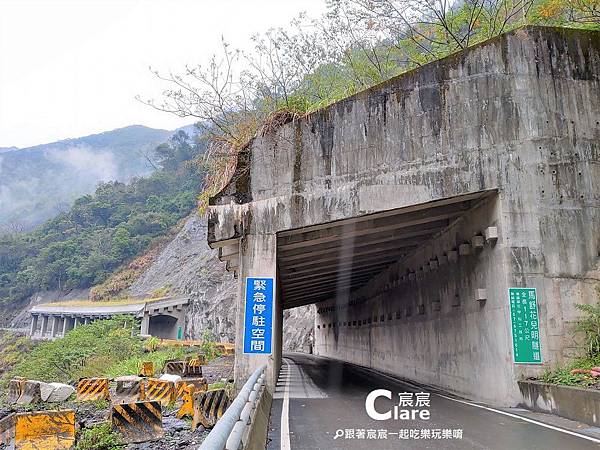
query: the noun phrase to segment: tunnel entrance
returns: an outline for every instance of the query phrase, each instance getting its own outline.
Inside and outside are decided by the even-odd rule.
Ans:
[[[299,316],[293,308],[315,304],[314,345],[304,346],[313,349],[315,354],[361,365],[483,399],[496,401],[505,394],[514,378],[511,364],[497,365],[510,354],[510,333],[504,255],[496,246],[497,232],[501,217],[496,191],[483,191],[474,193],[280,233],[277,242],[278,277],[283,308],[292,309],[283,315],[298,328]],[[492,387],[473,384],[472,373],[497,381]]]
[[[165,339],[177,339],[180,332],[177,325],[178,321],[177,318],[171,316],[165,315],[156,315],[149,318],[149,335]]]

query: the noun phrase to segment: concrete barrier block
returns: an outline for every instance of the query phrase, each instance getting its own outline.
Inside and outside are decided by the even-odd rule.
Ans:
[[[459,245],[459,251],[458,249],[459,256],[467,256],[471,254],[471,245],[467,243],[464,243]]]
[[[458,260],[458,252],[454,250],[452,250],[447,252],[447,258],[449,263],[456,263]]]
[[[484,232],[484,234],[486,241],[490,243],[494,243],[497,241],[498,237],[498,231],[497,227],[493,226],[492,227],[488,227]]]
[[[475,299],[480,302],[488,300],[487,299],[487,289],[483,288],[477,288],[475,291]]]
[[[138,443],[159,440],[164,436],[164,432],[162,424],[162,412],[160,403],[157,401],[147,401],[143,402],[136,402],[124,404],[113,405],[111,416],[113,428],[119,431],[126,443]]]
[[[472,247],[476,249],[482,249],[484,246],[485,245],[485,241],[484,237],[485,236],[477,235],[472,238],[471,243]]]

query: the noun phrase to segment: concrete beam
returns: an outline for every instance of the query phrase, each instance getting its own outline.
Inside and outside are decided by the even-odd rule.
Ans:
[[[291,273],[281,277],[283,284],[289,279],[293,280],[294,282],[303,280],[319,278],[329,274],[339,274],[359,271],[360,269],[381,270],[396,260],[392,260],[389,259],[377,262],[373,261],[365,263],[357,263],[341,266],[331,269],[323,270],[319,268],[297,274]]]
[[[490,195],[497,191],[493,188],[492,190],[484,191],[427,202],[406,207],[381,212],[352,218],[334,222],[342,226],[349,224],[358,224],[372,220],[376,217],[379,218],[384,218],[392,216],[406,216],[411,213],[418,214],[424,211],[430,211],[438,207],[450,206],[451,207],[463,203],[467,203],[473,200],[477,200]],[[323,223],[300,229],[289,230],[279,233],[278,236],[292,236],[301,233],[316,231],[328,228],[332,224],[328,223]]]
[[[318,230],[312,231],[306,229],[294,230],[294,235],[289,235],[281,232],[278,238],[278,249],[282,250],[289,249],[291,245],[313,240],[329,237],[356,236],[370,234],[415,226],[443,220],[453,218],[462,214],[470,208],[470,202],[461,202],[456,204],[431,208],[410,213],[404,214],[399,214],[390,217],[374,218],[368,221],[346,224],[341,226],[334,222],[337,225],[327,224],[327,228],[319,228]]]
[[[284,296],[288,296],[293,295],[299,292],[317,290],[324,286],[328,287],[331,286],[338,287],[350,281],[363,281],[368,280],[374,276],[371,271],[361,275],[351,274],[346,275],[332,279],[328,279],[315,283],[308,283],[296,285],[292,288],[284,287],[283,290]]]
[[[353,232],[340,235],[328,236],[322,238],[305,241],[293,244],[280,244],[278,247],[282,255],[288,256],[302,254],[308,250],[316,251],[320,250],[333,249],[343,246],[352,244],[361,245],[369,245],[396,239],[401,238],[408,238],[433,234],[450,225],[448,219],[415,226],[384,231],[379,231],[372,233],[367,231],[355,233]]]
[[[362,267],[385,262],[391,263],[399,260],[403,258],[406,254],[400,254],[395,251],[388,252],[378,253],[356,257],[349,257],[342,261],[332,260],[321,264],[317,263],[309,264],[307,263],[301,267],[291,268],[281,268],[282,276],[295,276],[315,272],[327,273],[325,272],[333,268],[341,268],[354,265],[357,267]]]
[[[354,250],[349,246],[348,248],[339,252],[330,252],[320,255],[315,255],[309,253],[300,258],[298,255],[295,260],[287,261],[282,268],[288,269],[313,265],[318,262],[337,261],[342,261],[350,259],[355,259],[363,255],[378,254],[386,254],[396,252],[401,249],[414,248],[429,239],[422,237],[413,239],[401,240],[395,242],[372,245],[372,246],[358,248]]]

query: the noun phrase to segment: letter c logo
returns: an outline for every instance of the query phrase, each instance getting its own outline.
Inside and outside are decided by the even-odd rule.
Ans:
[[[369,393],[366,399],[365,403],[365,407],[366,411],[370,418],[380,421],[387,420],[391,419],[392,415],[391,411],[384,413],[378,413],[375,409],[375,402],[378,397],[385,397],[391,400],[392,396],[391,391],[383,389],[378,389]]]

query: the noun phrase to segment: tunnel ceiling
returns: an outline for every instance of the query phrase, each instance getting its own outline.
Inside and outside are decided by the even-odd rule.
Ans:
[[[338,292],[345,292],[359,288],[390,265],[400,260],[445,228],[453,221],[490,193],[486,191],[412,206],[283,232],[278,233],[278,258],[279,280],[282,291],[283,305],[286,309],[318,302],[332,298]]]

